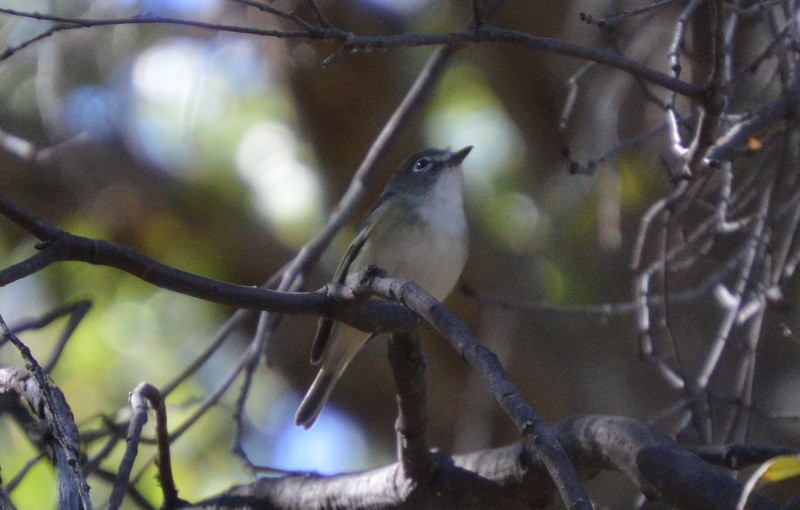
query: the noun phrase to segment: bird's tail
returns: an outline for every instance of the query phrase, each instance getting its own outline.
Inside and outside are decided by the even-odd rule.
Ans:
[[[310,428],[315,422],[331,393],[339,374],[330,371],[323,367],[318,373],[311,386],[306,394],[295,415],[295,424],[306,429]]]
[[[328,346],[324,352],[320,370],[303,400],[295,416],[295,424],[308,429],[313,425],[329,397],[334,386],[357,353],[369,339],[370,335],[345,324],[336,323],[332,331]]]

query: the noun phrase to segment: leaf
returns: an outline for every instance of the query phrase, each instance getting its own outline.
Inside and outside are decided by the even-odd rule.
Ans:
[[[759,151],[763,148],[763,143],[759,139],[754,137],[750,137],[747,142],[748,148],[752,151],[754,152]]]
[[[761,477],[762,482],[769,483],[783,481],[800,475],[800,456],[792,456],[786,455],[776,457],[765,463],[762,467],[766,467]]]
[[[754,472],[745,485],[736,510],[744,510],[750,495],[757,486],[767,483],[773,483],[783,481],[800,476],[800,456],[795,456],[786,455],[775,457],[764,463]]]

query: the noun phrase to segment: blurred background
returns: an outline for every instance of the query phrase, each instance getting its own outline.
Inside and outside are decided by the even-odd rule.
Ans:
[[[373,140],[434,49],[425,47],[343,54],[327,68],[321,63],[339,48],[339,42],[266,38],[170,24],[69,29],[42,39],[0,61],[0,191],[66,231],[127,245],[161,262],[208,277],[248,285],[262,284],[320,229]],[[326,252],[306,286],[315,290],[329,280],[361,217],[404,157],[422,148],[475,146],[465,164],[467,213],[471,228],[470,256],[462,281],[475,290],[502,298],[566,306],[629,302],[632,298],[631,250],[643,210],[671,190],[663,159],[670,157],[663,111],[648,100],[637,82],[622,72],[512,45],[482,43],[463,48],[392,146],[360,210]],[[232,310],[154,288],[122,272],[81,263],[61,263],[0,290],[0,314],[12,325],[78,299],[90,299],[94,305],[70,341],[52,377],[65,393],[82,430],[126,416],[127,394],[141,381],[165,385],[203,349]],[[500,306],[456,291],[446,303],[500,358],[531,404],[552,424],[577,413],[616,414],[652,420],[680,398],[639,355],[633,315],[543,314]],[[315,426],[309,432],[293,426],[292,416],[316,369],[307,361],[317,319],[287,316],[270,348],[269,366],[260,366],[248,404],[244,449],[254,462],[279,469],[336,472],[374,467],[394,461],[394,388],[385,355],[386,339],[375,340],[353,363]],[[520,437],[480,383],[447,344],[427,327],[423,335],[430,403],[430,445],[455,453],[506,444]],[[612,2],[509,2],[491,22],[495,25],[605,48],[622,47],[628,56],[666,72],[668,46],[680,5],[669,5],[611,36],[579,19],[583,10],[599,18]],[[252,478],[231,451],[238,382],[224,400],[174,444],[174,461],[180,496],[195,501]],[[1,7],[94,19],[149,15],[264,28],[297,28],[242,2],[219,0],[2,0]],[[319,2],[334,25],[359,34],[456,31],[472,19],[471,3],[454,0],[354,0]],[[760,366],[756,389],[770,388],[765,408],[782,415],[798,410],[796,340],[777,333]],[[168,400],[171,427],[177,426],[195,403],[215,388],[254,332],[251,321]],[[709,341],[719,315],[710,298],[703,306],[675,307],[675,331],[690,346]],[[0,417],[3,479],[13,477],[35,453],[9,419]],[[48,508],[54,500],[51,469],[40,462],[13,495],[23,508]],[[35,240],[9,221],[0,218],[0,259],[5,267],[32,254]],[[12,48],[54,26],[50,22],[0,14],[0,45]],[[794,422],[753,420],[752,440],[797,446],[799,432]],[[610,508],[629,503],[636,490],[623,481],[604,493],[599,489],[619,477],[604,475],[588,489]],[[49,356],[64,320],[21,337],[41,361]],[[143,471],[137,486],[154,505],[160,501],[150,450],[136,464]],[[570,77],[581,70],[573,112],[559,128]],[[588,172],[571,173],[565,149],[576,162],[589,162],[615,151]],[[313,21],[305,1],[270,4]],[[14,136],[37,154],[29,159],[7,149]],[[17,352],[5,345],[0,352],[1,364],[22,366]],[[795,324],[795,312],[785,309],[775,321],[775,330]],[[619,142],[652,130],[654,136],[622,149]],[[106,494],[110,485],[94,479],[93,495]],[[108,459],[113,472],[122,452]]]

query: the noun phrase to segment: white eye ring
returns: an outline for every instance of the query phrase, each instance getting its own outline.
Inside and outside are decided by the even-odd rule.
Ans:
[[[427,158],[423,157],[416,162],[413,168],[413,172],[418,172],[426,170],[430,165],[430,160]]]

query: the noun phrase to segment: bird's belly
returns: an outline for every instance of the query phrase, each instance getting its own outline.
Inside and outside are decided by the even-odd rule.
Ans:
[[[391,246],[363,246],[363,257],[359,257],[359,267],[351,267],[350,275],[371,264],[378,266],[392,276],[411,280],[417,283],[438,300],[443,300],[456,284],[466,261],[467,255],[467,242],[465,229],[450,230],[436,229],[416,224],[397,228],[392,237]]]

